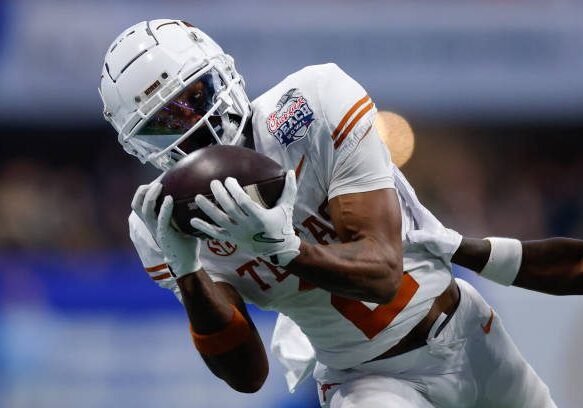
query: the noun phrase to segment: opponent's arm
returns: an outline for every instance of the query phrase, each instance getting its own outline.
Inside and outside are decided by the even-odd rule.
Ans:
[[[341,296],[378,303],[387,303],[394,297],[400,285],[403,271],[402,259],[401,224],[400,208],[394,189],[382,189],[369,192],[342,195],[332,198],[329,203],[330,217],[342,243],[327,245],[313,245],[305,241],[300,244],[300,254],[286,267],[292,273],[313,284]]]
[[[514,286],[555,295],[578,295],[583,294],[583,241],[565,238],[551,238],[543,240],[522,242],[522,259],[518,273],[512,284]],[[452,262],[481,273],[490,258],[491,246],[489,240],[463,238],[460,246],[452,258]]]
[[[161,191],[161,183],[154,183],[139,188],[132,203],[133,210],[144,222],[155,238],[156,242],[164,254],[164,258],[177,280],[181,293],[181,297],[190,321],[194,343],[210,370],[234,389],[241,392],[255,392],[261,387],[268,373],[268,363],[262,342],[240,296],[232,286],[225,283],[214,283],[203,269],[199,260],[200,240],[178,232],[171,227],[170,223],[173,206],[172,198],[168,196],[164,199],[157,218],[154,209],[156,200]]]

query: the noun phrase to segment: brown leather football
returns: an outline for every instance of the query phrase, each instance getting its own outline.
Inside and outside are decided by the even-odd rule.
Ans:
[[[285,183],[285,172],[279,164],[268,157],[253,150],[241,147],[225,145],[213,145],[195,151],[184,158],[164,174],[161,180],[163,188],[158,200],[156,211],[158,211],[163,199],[166,195],[170,195],[174,198],[173,220],[173,226],[178,230],[187,234],[199,237],[207,237],[203,233],[193,228],[190,224],[191,218],[197,217],[214,224],[198,207],[195,202],[195,195],[202,194],[215,203],[210,187],[210,181],[215,180],[223,181],[228,177],[234,177],[253,200],[266,208],[271,208],[276,204],[282,193]]]

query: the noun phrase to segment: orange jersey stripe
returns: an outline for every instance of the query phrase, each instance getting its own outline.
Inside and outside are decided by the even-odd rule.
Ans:
[[[168,265],[165,263],[150,267],[145,267],[145,270],[148,272],[157,272],[168,268]]]
[[[364,97],[357,101],[343,117],[337,127],[332,134],[332,139],[335,140],[338,135],[342,130],[346,123],[355,112],[358,108],[371,99],[368,95],[365,95]]]
[[[157,276],[153,276],[152,279],[156,281],[161,280],[172,277],[173,276],[169,273],[165,273]]]
[[[368,112],[373,109],[375,103],[371,102],[363,108],[355,117],[351,123],[345,129],[338,139],[335,140],[334,145],[335,150],[339,147],[350,132],[362,117]]]
[[[379,305],[376,309],[371,310],[361,302],[345,298],[335,295],[331,296],[332,305],[345,317],[349,320],[370,339],[374,338],[375,336],[389,326],[396,317],[407,305],[419,288],[419,284],[406,272],[403,276],[401,285],[395,297],[388,304]]]
[[[305,157],[303,154],[295,170],[296,181],[298,179],[299,179],[301,171],[302,171],[304,163]]]

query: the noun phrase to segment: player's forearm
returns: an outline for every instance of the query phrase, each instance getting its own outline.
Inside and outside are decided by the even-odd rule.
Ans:
[[[545,240],[522,242],[522,262],[518,273],[512,285],[548,294],[560,295],[583,294],[583,241],[564,238],[553,238]],[[488,261],[491,249],[489,241],[480,239],[464,238],[459,248],[452,258],[452,262],[480,273]]]
[[[400,249],[395,250],[382,245],[374,239],[366,238],[357,241],[328,245],[312,245],[303,241],[300,247],[300,254],[286,267],[289,271],[310,283],[341,296],[354,299],[379,303],[387,303],[394,297],[400,285],[402,274],[402,255]]]
[[[233,312],[230,303],[219,290],[204,270],[199,271],[177,279],[181,292],[184,306],[186,310],[191,324],[194,331],[201,334],[209,334],[220,330],[228,324],[231,320]]]
[[[477,272],[480,273],[488,261],[491,249],[490,242],[484,239],[469,238],[464,237],[459,247],[452,257],[452,262],[456,264]]]
[[[513,285],[524,288],[555,295],[583,295],[583,241],[565,238],[552,238],[538,241],[526,241],[522,242],[523,250],[523,259],[521,267]]]
[[[209,277],[203,270],[184,276],[178,280],[184,305],[194,332],[200,335],[212,335],[221,332],[231,324],[234,317],[234,305],[243,316],[249,325],[250,334],[235,347],[224,352],[210,355],[199,349],[203,359],[213,374],[222,379],[232,388],[240,392],[250,393],[255,392],[261,388],[268,374],[268,366],[266,354],[261,340],[252,322],[245,309],[243,302],[235,302],[227,297]],[[222,345],[216,344],[217,348]]]

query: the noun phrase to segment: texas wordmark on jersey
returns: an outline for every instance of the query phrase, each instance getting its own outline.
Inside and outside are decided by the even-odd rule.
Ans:
[[[327,201],[336,196],[387,188],[396,189],[401,206],[405,272],[400,290],[390,303],[382,305],[347,299],[315,287],[291,274],[281,267],[243,253],[234,243],[209,240],[202,244],[201,259],[205,269],[214,281],[229,282],[246,301],[268,310],[275,310],[290,317],[307,336],[315,350],[318,361],[332,368],[341,369],[352,367],[379,355],[394,345],[426,315],[435,297],[442,293],[451,281],[451,267],[422,248],[409,246],[404,235],[419,224],[411,209],[421,205],[405,178],[391,162],[389,153],[378,137],[374,125],[376,110],[371,99],[362,87],[334,64],[307,67],[289,76],[252,103],[253,136],[256,150],[278,162],[285,170],[296,169],[298,192],[294,210],[294,225],[301,239],[313,244],[330,244],[339,242],[327,211]],[[153,238],[136,215],[130,215],[130,235],[146,269],[155,280],[178,293],[175,283],[165,267],[163,257]]]

